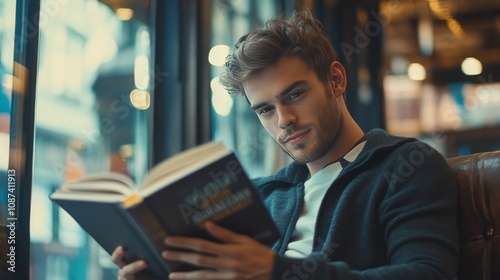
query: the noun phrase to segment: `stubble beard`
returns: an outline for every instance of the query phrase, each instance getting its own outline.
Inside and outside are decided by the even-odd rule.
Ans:
[[[321,111],[318,119],[319,123],[318,126],[310,125],[306,125],[305,128],[309,128],[311,133],[316,133],[316,135],[311,135],[316,138],[310,140],[314,141],[307,145],[304,143],[300,143],[294,146],[294,152],[287,150],[284,146],[285,144],[278,143],[282,150],[286,153],[296,162],[300,164],[305,164],[317,160],[326,154],[335,144],[343,128],[343,116],[338,102],[332,101],[332,106]],[[303,126],[291,129],[294,131],[304,129]]]

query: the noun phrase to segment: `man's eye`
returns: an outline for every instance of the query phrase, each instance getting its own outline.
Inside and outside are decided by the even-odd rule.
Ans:
[[[292,93],[289,95],[289,99],[293,99],[297,98],[302,95],[303,91],[301,90],[302,91],[297,91]]]
[[[257,112],[259,113],[257,114],[264,114],[270,111],[272,109],[269,107],[265,107],[263,108]]]

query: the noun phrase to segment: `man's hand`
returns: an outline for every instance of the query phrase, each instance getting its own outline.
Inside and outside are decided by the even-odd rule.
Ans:
[[[133,262],[128,264],[122,259],[125,257],[125,249],[119,245],[114,251],[112,255],[112,261],[116,264],[121,268],[118,274],[118,280],[138,280],[135,275],[146,268],[147,268],[146,262],[142,260]]]
[[[168,260],[173,260],[188,263],[203,268],[201,270],[189,272],[174,272],[169,275],[169,279],[238,279],[269,280],[271,275],[274,259],[274,253],[267,247],[249,237],[235,233],[219,226],[209,221],[206,225],[206,230],[223,243],[216,243],[197,238],[177,237],[168,237],[165,241],[168,246],[181,249],[187,249],[193,252],[181,252],[170,250],[163,252],[163,257]]]

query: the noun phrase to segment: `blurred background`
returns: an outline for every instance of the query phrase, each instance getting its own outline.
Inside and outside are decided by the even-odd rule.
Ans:
[[[18,9],[21,0],[0,0],[0,221],[5,224],[7,209],[7,171],[16,166],[18,157],[34,169],[28,183],[17,186],[18,199],[26,198],[30,203],[17,206],[30,211],[20,228],[30,235],[29,279],[116,279],[117,269],[108,256],[68,215],[49,201],[48,195],[62,184],[92,173],[110,171],[125,173],[139,181],[155,163],[189,147],[211,140],[220,140],[236,152],[251,177],[268,175],[290,162],[264,130],[242,96],[230,97],[218,82],[224,60],[240,36],[274,16],[308,8],[321,20],[348,73],[347,103],[354,117],[364,130],[383,128],[394,134],[416,137],[430,144],[447,157],[500,149],[500,0],[297,0],[293,1],[279,0],[178,0],[166,1],[142,0],[41,0],[39,10],[27,16]],[[22,130],[18,121],[23,118],[34,120],[34,133],[26,132],[33,140],[33,150],[26,153],[12,147]],[[21,42],[38,38],[35,64],[24,65],[14,58],[28,50]],[[19,85],[24,79],[20,72],[37,78],[32,93]],[[23,110],[18,101],[25,97],[35,101],[34,110]],[[16,25],[23,25],[28,31],[22,39],[15,34]],[[7,233],[0,230],[0,251],[5,250]],[[3,252],[1,269],[6,268]]]

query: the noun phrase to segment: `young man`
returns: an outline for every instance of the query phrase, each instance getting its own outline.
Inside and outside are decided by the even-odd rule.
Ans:
[[[344,68],[337,60],[336,54],[318,22],[307,11],[295,14],[291,19],[278,18],[268,22],[266,28],[253,31],[241,38],[226,64],[226,71],[221,78],[222,82],[230,91],[243,93],[265,128],[294,162],[272,176],[253,181],[283,236],[270,249],[245,236],[239,235],[212,224],[207,224],[207,230],[222,243],[215,243],[199,239],[179,237],[168,238],[165,243],[175,248],[190,249],[193,253],[165,251],[165,259],[178,260],[196,265],[203,269],[194,272],[172,273],[170,279],[404,279],[453,279],[458,263],[458,230],[456,224],[457,193],[454,179],[443,157],[430,147],[414,139],[391,136],[379,129],[364,133],[349,114],[344,99],[347,81]],[[143,261],[127,264],[122,261],[124,250],[118,247],[112,258],[121,268],[120,275],[124,280],[147,267]]]

